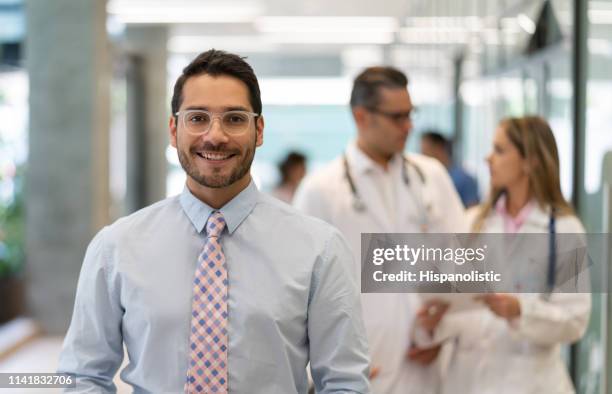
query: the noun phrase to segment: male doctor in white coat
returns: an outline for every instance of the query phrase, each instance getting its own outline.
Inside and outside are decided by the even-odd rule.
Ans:
[[[298,190],[293,204],[305,212],[329,222],[340,230],[347,239],[355,255],[354,274],[360,279],[360,238],[362,233],[464,232],[466,227],[463,206],[444,167],[434,159],[416,154],[404,154],[406,140],[412,128],[413,105],[407,87],[407,77],[400,71],[391,67],[371,67],[362,72],[354,81],[350,104],[358,132],[357,138],[348,145],[345,152],[323,169],[306,178]],[[410,336],[416,313],[422,307],[418,294],[362,294],[363,315],[368,336],[372,371],[371,379],[373,392],[379,394],[435,393],[438,383],[435,370],[430,363],[437,355],[438,349],[411,349]]]

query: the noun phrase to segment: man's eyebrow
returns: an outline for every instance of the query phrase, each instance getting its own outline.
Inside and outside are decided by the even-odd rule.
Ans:
[[[233,106],[231,107],[225,107],[224,111],[237,111],[237,110],[241,111],[252,112],[249,108],[241,106]]]
[[[222,112],[231,111],[235,111],[239,110],[242,111],[251,112],[251,110],[243,106],[231,106],[227,107],[221,107]],[[201,110],[213,112],[214,111],[211,111],[210,107],[202,106],[190,106],[184,109],[187,110]]]
[[[208,107],[198,106],[188,106],[190,107],[186,107],[185,110],[204,110],[208,111],[209,109]]]

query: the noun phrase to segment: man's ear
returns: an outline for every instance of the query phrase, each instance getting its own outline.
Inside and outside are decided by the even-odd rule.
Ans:
[[[256,146],[258,147],[262,145],[263,143],[263,135],[265,122],[264,121],[263,115],[260,115],[256,120]]]
[[[173,147],[177,148],[177,120],[175,116],[171,114],[169,121],[170,143]]]
[[[362,128],[366,125],[367,121],[367,117],[368,115],[367,111],[364,107],[360,106],[352,107],[352,111],[355,122],[358,127],[358,128]]]

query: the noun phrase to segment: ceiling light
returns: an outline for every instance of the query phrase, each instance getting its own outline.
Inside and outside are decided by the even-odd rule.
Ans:
[[[330,16],[318,17],[271,16],[255,18],[254,25],[257,30],[264,33],[362,33],[366,34],[375,33],[394,33],[399,27],[398,19],[391,17],[332,17]]]
[[[205,2],[192,0],[176,0],[172,1],[154,0],[111,0],[107,6],[108,14],[116,17],[118,21],[127,24],[160,24],[183,23],[240,23],[249,22],[262,13],[262,8],[258,3],[250,1],[209,1]]]
[[[522,13],[517,16],[517,21],[519,26],[529,34],[533,34],[536,30],[536,25],[533,20],[523,13]]]

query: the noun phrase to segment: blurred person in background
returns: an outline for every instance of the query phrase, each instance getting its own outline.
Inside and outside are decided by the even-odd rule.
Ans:
[[[306,156],[299,152],[291,151],[287,155],[278,166],[281,177],[280,183],[274,190],[272,194],[277,198],[289,204],[292,202],[295,191],[306,174]]]
[[[257,148],[262,145],[264,125],[258,81],[251,67],[239,56],[212,49],[199,55],[185,68],[175,84],[169,126],[170,140],[188,177],[183,192],[119,220],[99,232],[87,250],[79,280],[74,311],[59,362],[59,372],[76,374],[78,392],[115,392],[113,378],[122,361],[125,347],[130,360],[120,377],[138,393],[263,393],[307,393],[306,365],[309,361],[318,393],[369,393],[367,343],[361,316],[358,289],[347,268],[352,262],[350,249],[338,231],[322,221],[311,218],[257,190],[249,172]]]
[[[457,163],[452,160],[452,144],[446,137],[436,130],[427,130],[421,136],[421,153],[427,156],[432,157],[438,160],[446,167],[458,193],[465,207],[468,208],[478,204],[480,200],[478,189],[478,185],[475,178],[469,174]]]
[[[320,218],[339,228],[347,238],[356,257],[352,269],[355,278],[360,279],[361,251],[361,233],[459,232],[463,232],[465,225],[463,207],[446,170],[437,160],[418,154],[404,154],[405,144],[413,125],[412,120],[415,110],[407,88],[408,80],[402,72],[392,67],[371,67],[359,74],[354,81],[350,102],[353,117],[358,131],[356,137],[339,157],[319,171],[306,177],[298,189],[293,204],[304,212]],[[420,349],[412,347],[410,338],[415,316],[421,305],[419,294],[362,294],[363,315],[368,336],[372,371],[371,381],[373,391],[378,394],[436,393],[436,372],[429,363],[436,357],[439,347]]]
[[[548,285],[549,293],[486,293],[475,298],[483,303],[483,308],[455,313],[448,313],[434,323],[434,336],[452,348],[452,355],[443,378],[442,393],[456,393],[458,387],[465,394],[494,393],[522,394],[543,393],[569,394],[575,391],[561,354],[561,345],[574,343],[583,336],[588,325],[591,306],[590,294],[554,292],[554,283]],[[560,190],[559,157],[553,133],[545,120],[539,117],[529,116],[521,118],[509,118],[501,121],[494,135],[492,151],[487,158],[491,177],[491,185],[488,199],[482,205],[472,208],[467,215],[472,231],[479,233],[507,233],[519,237],[534,233],[545,234],[555,238],[557,233],[584,234],[584,228]],[[543,286],[551,278],[538,278]],[[513,252],[524,259],[524,251]],[[513,255],[507,255],[505,261],[512,262]],[[582,277],[588,282],[588,274]],[[553,253],[546,249],[546,255]]]

